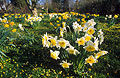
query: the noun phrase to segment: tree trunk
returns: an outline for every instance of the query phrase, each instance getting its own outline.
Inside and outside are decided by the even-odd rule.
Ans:
[[[28,13],[32,13],[32,12],[27,3],[27,0],[11,0],[12,5],[14,6],[13,10],[17,13],[17,12]],[[18,9],[17,10],[17,11],[14,10]]]

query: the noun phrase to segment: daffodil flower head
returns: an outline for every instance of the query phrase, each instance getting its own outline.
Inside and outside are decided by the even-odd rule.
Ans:
[[[78,46],[83,45],[85,45],[85,38],[83,37],[79,38],[78,37],[76,43],[78,43]]]
[[[94,44],[95,50],[98,51],[99,47],[98,49],[99,42],[98,38],[95,37]]]
[[[90,65],[91,67],[93,63],[97,63],[97,59],[95,57],[94,58],[92,54],[90,57],[89,55],[89,57],[85,59],[85,64],[89,63]]]
[[[71,45],[70,47],[65,50],[67,50],[69,54],[75,54],[73,55],[79,54],[78,50],[74,49],[73,45],[72,47]]]
[[[56,38],[52,38],[50,39],[51,45],[51,47],[56,46],[57,40],[57,36],[54,37]]]
[[[58,57],[60,53],[59,51],[54,51],[50,50],[50,57],[56,60],[61,58]]]
[[[98,32],[98,36],[100,41],[100,46],[104,40],[104,38],[103,33],[101,28]]]
[[[99,57],[104,55],[108,53],[108,51],[102,51],[98,52],[96,55],[95,53],[95,58],[98,59]]]
[[[91,40],[92,39],[92,35],[87,34],[86,33],[84,37],[86,42]]]
[[[96,29],[92,26],[88,28],[87,32],[89,35],[93,35],[94,34]]]
[[[87,46],[84,47],[86,51],[91,52],[95,51],[95,47],[93,42],[91,40],[87,42]]]
[[[101,35],[103,35],[102,29],[101,28],[98,32],[98,36]]]
[[[48,47],[49,49],[50,43],[48,40],[50,39],[48,35],[47,36],[47,31],[46,34],[45,33],[43,37],[42,35],[42,41],[43,47]]]
[[[96,21],[95,23],[94,19],[90,19],[92,20],[88,20],[88,22],[86,23],[88,27],[96,25]]]
[[[70,68],[68,67],[73,64],[69,63],[66,63],[68,62],[63,60],[62,63],[59,64],[64,68]]]
[[[77,22],[73,22],[73,23],[72,27],[73,25],[73,29],[76,29],[79,24]]]
[[[57,47],[61,48],[61,47],[65,49],[65,48],[71,44],[68,43],[70,42],[62,38],[61,37],[59,41],[58,39],[58,43]]]
[[[22,24],[19,24],[19,28],[23,31],[24,31],[24,27],[23,29]]]

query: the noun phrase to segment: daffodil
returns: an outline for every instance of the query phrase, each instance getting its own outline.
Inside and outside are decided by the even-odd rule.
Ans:
[[[95,54],[95,58],[97,59],[101,56],[103,55],[101,54],[103,53],[99,52]]]
[[[94,55],[89,56],[89,57],[85,59],[85,64],[89,63],[92,67],[93,62],[94,63],[97,63],[97,59],[92,56]]]
[[[54,51],[50,50],[50,57],[56,60],[61,58],[58,57],[60,53],[59,51]]]
[[[13,29],[12,32],[16,32],[16,29]]]
[[[78,25],[80,25],[76,22],[73,22],[73,25],[72,26],[74,30],[76,30]]]
[[[94,19],[90,19],[92,20],[88,20],[88,22],[86,24],[88,27],[96,25],[96,22],[94,22]]]
[[[73,45],[72,47],[71,45],[70,47],[65,50],[67,50],[69,54],[75,54],[73,55],[79,54],[78,50],[74,49]]]
[[[118,18],[118,15],[114,15],[114,18]]]
[[[92,36],[87,34],[86,33],[84,37],[86,42],[91,40]]]
[[[102,51],[98,52],[96,55],[95,53],[95,58],[98,59],[99,57],[104,55],[108,53],[108,51]]]
[[[112,15],[109,15],[108,18],[112,18]]]
[[[78,46],[83,45],[85,45],[85,38],[83,37],[79,38],[78,37],[76,43],[78,43]]]
[[[23,29],[22,24],[20,24],[18,25],[21,30],[24,31],[24,27]]]
[[[68,62],[63,60],[62,63],[59,64],[64,68],[70,68],[68,67],[73,64],[69,63],[66,63]]]
[[[99,47],[98,49],[99,42],[98,38],[95,38],[94,43],[95,50],[98,51]]]
[[[95,51],[95,45],[94,44],[91,40],[87,42],[87,46],[84,47],[86,51],[91,52]]]
[[[86,25],[84,25],[83,30],[83,32],[87,32],[88,28]]]
[[[60,37],[63,37],[64,32],[62,31],[60,31]]]
[[[9,24],[5,24],[4,26],[5,28],[9,28]]]
[[[65,49],[65,48],[71,44],[68,43],[70,42],[62,38],[60,38],[60,41],[59,39],[57,44],[59,45],[55,45],[60,48],[61,48],[61,47]]]
[[[94,34],[96,29],[92,26],[88,28],[87,33],[87,34],[92,35]]]
[[[104,38],[103,33],[101,28],[98,32],[98,36],[100,41],[100,46],[104,40]]]
[[[48,33],[44,34],[43,38],[42,36],[42,41],[43,47],[48,47],[49,49],[50,43],[48,40],[50,39],[48,35],[46,34]]]
[[[50,39],[51,45],[51,47],[56,46],[57,40],[57,36],[54,37],[56,38],[52,38]]]
[[[102,54],[103,55],[107,54],[109,52],[107,51],[100,51]]]

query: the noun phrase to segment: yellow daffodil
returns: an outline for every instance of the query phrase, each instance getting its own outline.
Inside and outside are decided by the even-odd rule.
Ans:
[[[56,60],[61,58],[58,57],[60,53],[59,51],[54,51],[50,50],[50,57]]]
[[[68,67],[73,64],[70,63],[67,63],[67,61],[61,61],[63,62],[59,64],[64,68],[70,68]]]
[[[118,15],[114,15],[114,18],[118,18]]]
[[[13,29],[12,32],[16,32],[16,29]]]
[[[93,63],[97,63],[97,59],[94,58],[92,54],[90,57],[89,55],[89,57],[85,59],[85,64],[89,63],[91,65],[91,67]]]
[[[58,28],[60,25],[61,24],[57,24]]]
[[[2,22],[5,23],[7,22],[7,19],[3,19]]]
[[[15,23],[14,22],[10,22],[10,24],[12,27]]]
[[[5,24],[4,26],[5,28],[9,28],[9,24]]]
[[[61,20],[61,17],[58,17],[59,20]]]

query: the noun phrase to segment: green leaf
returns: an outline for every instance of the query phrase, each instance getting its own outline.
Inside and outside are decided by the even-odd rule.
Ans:
[[[1,50],[0,52],[3,56],[7,57]]]

